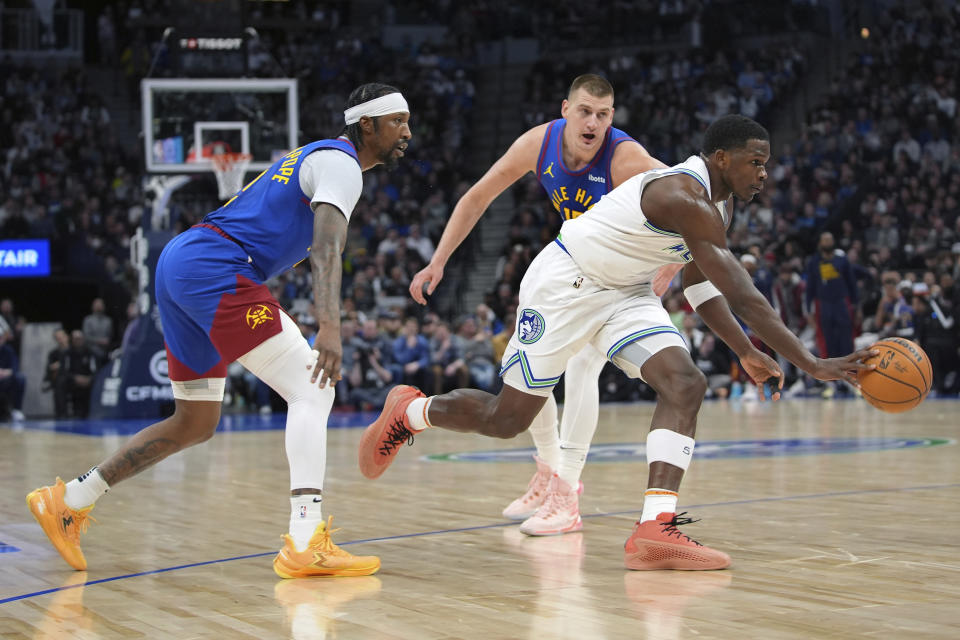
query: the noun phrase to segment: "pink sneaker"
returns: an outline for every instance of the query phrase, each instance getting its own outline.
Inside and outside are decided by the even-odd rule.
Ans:
[[[541,460],[537,455],[532,456],[536,462],[537,470],[531,479],[524,494],[512,502],[503,510],[502,515],[506,518],[513,520],[525,520],[535,514],[538,509],[543,503],[553,472],[547,464]]]
[[[579,511],[579,501],[578,497],[582,486],[575,490],[565,481],[555,474],[546,490],[546,496],[542,504],[535,514],[523,522],[519,528],[522,533],[532,536],[546,536],[557,535],[581,530],[583,526]]]

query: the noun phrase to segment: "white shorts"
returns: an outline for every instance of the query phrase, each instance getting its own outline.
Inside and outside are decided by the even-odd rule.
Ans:
[[[568,360],[589,343],[611,359],[628,344],[641,340],[645,351],[651,356],[666,348],[676,346],[687,348],[658,297],[653,295],[649,283],[614,289],[601,288],[581,273],[577,263],[555,242],[547,246],[532,262],[521,283],[516,328],[503,357],[500,374],[505,384],[527,393],[548,396],[565,370]],[[628,375],[636,375],[637,371],[627,371]]]

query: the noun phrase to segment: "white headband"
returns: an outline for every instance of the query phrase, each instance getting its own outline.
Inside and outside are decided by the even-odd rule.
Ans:
[[[348,125],[358,122],[362,117],[366,116],[375,117],[400,112],[409,113],[407,102],[399,92],[395,92],[368,101],[349,108],[344,111],[345,124]]]

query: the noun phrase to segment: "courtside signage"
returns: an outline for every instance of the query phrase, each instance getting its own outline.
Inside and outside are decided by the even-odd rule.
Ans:
[[[12,240],[0,241],[0,277],[33,277],[50,276],[50,250],[49,239],[31,239],[29,240]]]
[[[956,440],[940,438],[800,438],[786,439],[696,442],[694,457],[698,459],[793,456],[868,452],[955,444]],[[476,451],[427,455],[420,459],[428,461],[491,462],[528,462],[536,450],[532,448]],[[620,443],[616,444],[593,444],[588,455],[589,462],[646,462],[645,443]]]

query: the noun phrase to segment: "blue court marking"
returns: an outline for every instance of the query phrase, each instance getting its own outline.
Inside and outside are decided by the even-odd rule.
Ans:
[[[12,545],[7,544],[0,541],[0,553],[12,553],[20,551],[20,549]]]
[[[697,441],[693,457],[698,460],[709,459],[759,457],[776,457],[852,453],[935,446],[956,444],[955,439],[916,437],[912,438],[877,437],[873,438],[813,438],[757,439],[733,441]],[[533,448],[474,451],[424,455],[419,458],[424,461],[461,462],[528,462],[537,450]],[[646,462],[646,446],[642,443],[602,443],[592,445],[587,458],[591,462]]]
[[[125,419],[29,420],[17,424],[17,428],[92,436],[117,435],[132,435],[162,419],[163,418]],[[257,414],[223,414],[217,428],[217,432],[231,432],[281,430],[285,429],[286,413],[281,412],[264,416]],[[328,420],[328,428],[348,428],[365,427],[376,420],[380,412],[332,412]]]
[[[960,483],[890,488],[856,490],[748,499],[688,505],[684,509],[694,509],[797,500],[840,497],[871,494],[960,488]],[[132,578],[158,574],[195,567],[276,555],[276,550],[199,562],[94,580],[80,584],[53,588],[0,599],[0,605],[39,596],[75,588]],[[518,525],[515,521],[467,527],[437,530],[358,540],[338,543],[339,546],[376,542],[384,542],[403,539],[508,527]],[[583,515],[582,518],[599,518],[641,513],[640,509],[627,510]]]

